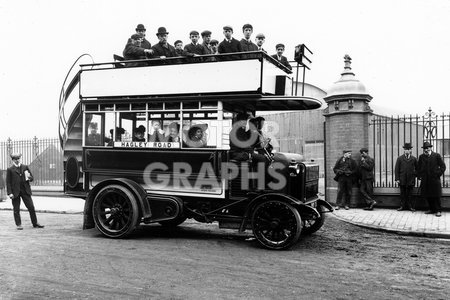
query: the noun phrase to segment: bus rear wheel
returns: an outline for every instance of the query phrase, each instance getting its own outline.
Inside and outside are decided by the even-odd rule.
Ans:
[[[93,204],[93,215],[96,228],[104,235],[111,238],[121,238],[125,237],[131,233],[137,225],[139,218],[139,210],[135,196],[126,187],[119,185],[108,185],[100,190],[95,197]]]
[[[254,210],[252,217],[252,226],[254,235],[261,245],[269,249],[279,250],[289,248],[298,242],[302,228],[302,224],[300,215],[297,209],[287,203],[276,200],[271,200],[260,203]]]

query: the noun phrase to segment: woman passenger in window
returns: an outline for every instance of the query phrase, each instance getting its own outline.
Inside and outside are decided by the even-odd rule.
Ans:
[[[189,129],[186,141],[184,142],[186,143],[188,147],[197,148],[205,147],[207,144],[207,136],[205,131],[207,128],[207,124],[196,124],[198,125],[194,125]]]
[[[159,120],[152,120],[151,123],[151,128],[149,134],[149,141],[152,142],[163,142],[165,139],[164,131],[162,130],[161,125],[161,121]]]
[[[180,126],[178,123],[174,122],[172,122],[169,126],[169,134],[166,138],[166,142],[180,142],[179,132],[180,128]]]

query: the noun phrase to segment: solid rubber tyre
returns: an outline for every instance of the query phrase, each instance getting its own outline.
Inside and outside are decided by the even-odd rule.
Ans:
[[[103,187],[95,196],[93,204],[93,216],[96,227],[104,236],[112,238],[123,238],[130,234],[135,228],[139,219],[139,210],[136,199],[132,192],[124,186],[115,184]]]
[[[257,205],[254,210],[252,216],[252,226],[254,236],[263,247],[270,249],[280,250],[289,248],[298,242],[302,229],[302,223],[300,215],[297,209],[290,204],[279,200],[268,200]]]

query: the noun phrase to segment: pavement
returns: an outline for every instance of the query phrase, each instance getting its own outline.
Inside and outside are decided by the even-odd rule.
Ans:
[[[53,196],[41,196],[33,195],[32,197],[36,212],[70,214],[83,214],[85,199],[62,196],[57,197]],[[0,210],[12,210],[12,201],[8,198],[0,203]],[[25,205],[21,201],[21,211],[27,211]]]
[[[349,210],[341,209],[334,212],[330,215],[341,220],[358,226],[405,235],[409,235],[450,239],[450,212],[444,210],[441,217],[426,214],[422,211],[400,211],[390,208],[376,208],[371,211],[355,208],[350,208]],[[53,192],[50,196],[33,195],[33,201],[37,212],[53,213],[82,214],[84,209],[84,200],[80,198],[75,198],[63,196],[56,196]],[[10,199],[0,202],[0,210],[12,210],[12,204]],[[21,210],[27,211],[25,207],[21,202]]]

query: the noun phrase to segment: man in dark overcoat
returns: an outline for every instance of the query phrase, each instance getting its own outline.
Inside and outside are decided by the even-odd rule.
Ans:
[[[420,186],[421,190],[421,196],[427,199],[429,206],[429,210],[425,214],[436,214],[437,218],[441,216],[441,201],[442,189],[440,177],[445,173],[446,166],[440,154],[432,151],[432,144],[425,141],[422,147],[424,149],[424,153],[419,156],[418,165],[418,178],[421,182]]]
[[[404,154],[398,157],[396,161],[395,168],[395,180],[400,188],[400,198],[401,202],[400,207],[396,210],[400,211],[405,210],[409,210],[413,211],[415,210],[412,204],[411,197],[412,191],[415,184],[415,180],[417,173],[417,169],[418,163],[417,158],[411,155],[412,151],[412,147],[410,143],[405,143],[403,147],[404,151]]]
[[[123,51],[123,56],[125,60],[137,60],[146,59],[150,57],[153,53],[153,50],[149,49],[143,48],[141,44],[142,40],[142,36],[138,34],[133,34],[126,45]],[[131,63],[126,63],[126,66],[129,67],[139,66],[143,66],[148,65],[144,62],[129,62]]]
[[[152,47],[153,52],[152,57],[155,58],[161,58],[174,57],[178,56],[176,52],[174,47],[168,43],[168,37],[169,31],[168,33],[165,27],[159,27],[157,32],[156,34],[159,40],[159,42]]]
[[[198,43],[199,38],[199,34],[198,31],[192,30],[189,35],[192,42],[186,45],[185,44],[184,50],[187,54],[187,56],[194,56],[210,54],[207,50],[202,44]]]
[[[364,147],[360,149],[361,157],[358,164],[358,171],[360,187],[360,192],[365,201],[368,206],[363,209],[368,210],[373,210],[373,208],[376,204],[376,201],[372,199],[373,191],[373,183],[374,177],[373,172],[375,163],[373,158],[368,155],[369,149]]]
[[[206,55],[207,54],[214,54],[213,50],[212,49],[210,44],[211,40],[211,31],[207,30],[205,30],[201,33],[202,41],[203,41],[201,45],[205,48]]]
[[[32,194],[29,182],[33,181],[33,177],[28,166],[20,163],[21,154],[12,152],[11,157],[13,164],[7,171],[6,181],[7,185],[7,191],[8,195],[12,201],[14,219],[18,230],[22,230],[23,228],[21,224],[20,209],[20,201],[23,201],[29,212],[32,224],[34,228],[41,228],[45,227],[38,223],[33,202],[31,196]]]
[[[240,42],[239,41],[232,37],[233,32],[233,28],[230,26],[224,26],[223,28],[224,40],[219,44],[218,51],[221,54],[229,53],[242,52],[242,47]],[[241,57],[238,55],[233,55],[235,56],[224,58],[220,58],[224,60],[238,59]]]
[[[146,29],[144,25],[142,24],[138,24],[135,30],[137,34],[139,34],[142,38],[141,44],[140,46],[145,49],[151,49],[151,43],[145,38],[146,36]]]
[[[243,38],[240,40],[242,51],[246,51],[244,52],[251,51],[258,51],[258,46],[251,41],[251,36],[253,32],[253,28],[251,24],[244,24],[242,30],[243,30],[244,38]]]
[[[284,44],[280,43],[276,45],[276,49],[277,53],[271,56],[273,58],[285,66],[290,70],[292,70],[292,67],[286,57],[284,56],[283,55],[285,48]]]
[[[351,150],[344,150],[343,155],[337,160],[333,170],[336,175],[334,179],[338,182],[338,191],[336,203],[336,211],[343,205],[345,209],[349,209],[349,206],[352,193],[352,188],[356,172],[357,172],[357,165],[354,159],[351,158]],[[344,200],[342,204],[343,195],[344,196]]]

